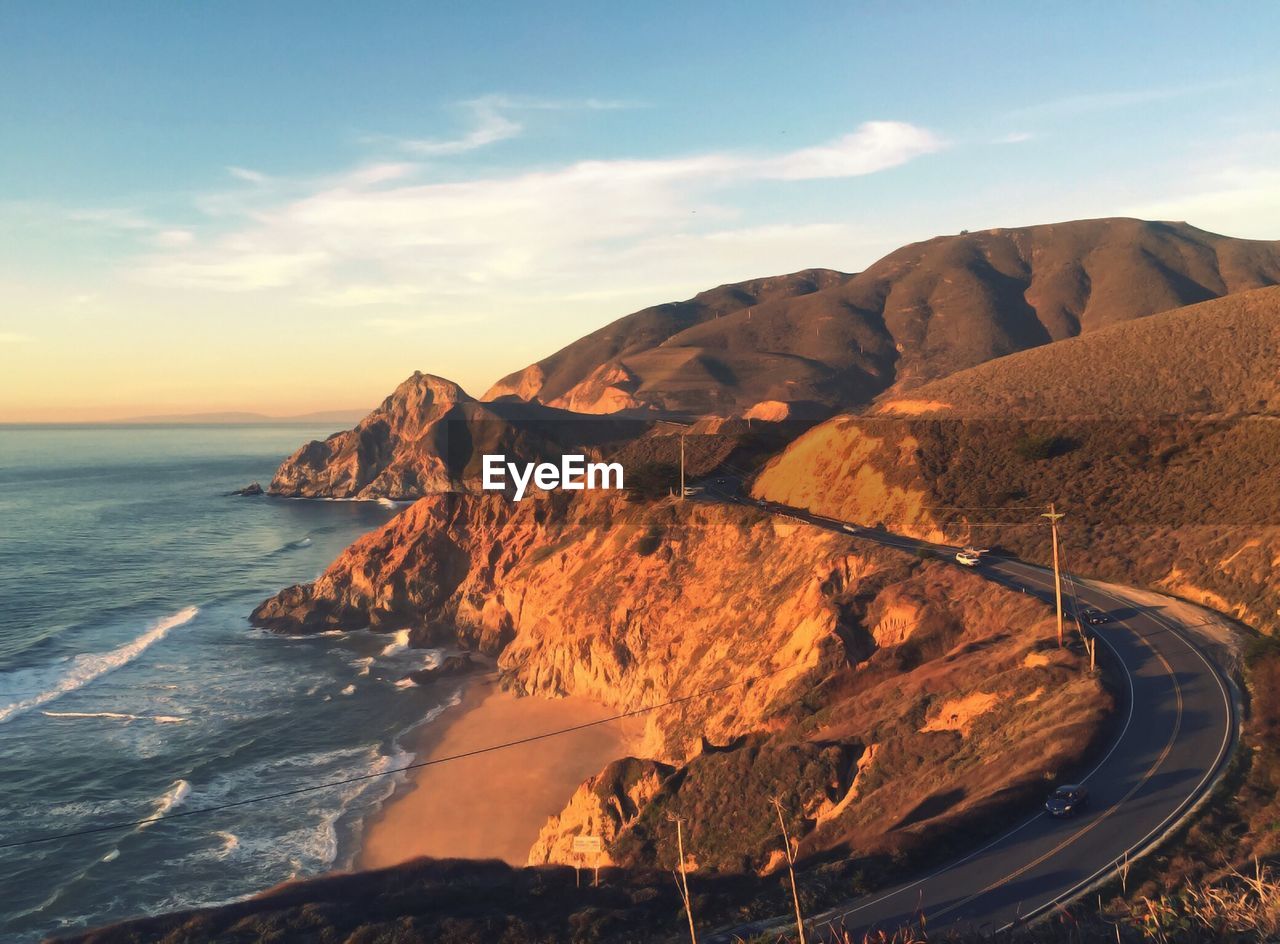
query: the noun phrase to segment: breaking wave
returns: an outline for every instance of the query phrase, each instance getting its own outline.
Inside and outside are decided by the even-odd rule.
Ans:
[[[159,724],[184,723],[187,719],[179,716],[161,715],[150,716],[108,711],[96,712],[62,712],[45,710],[40,712],[47,717],[56,718],[102,718],[129,721],[149,721]]]
[[[381,653],[382,656],[389,656],[406,650],[408,646],[410,631],[407,629],[403,629],[394,633],[392,637],[393,641],[384,648]]]
[[[0,705],[0,724],[18,715],[46,704],[64,695],[84,687],[102,676],[131,662],[155,643],[161,640],[173,629],[190,621],[199,612],[197,607],[190,606],[157,621],[145,632],[119,648],[106,652],[79,655],[70,660],[70,667],[60,675],[46,688],[32,695]],[[26,675],[29,673],[14,673],[14,675]]]

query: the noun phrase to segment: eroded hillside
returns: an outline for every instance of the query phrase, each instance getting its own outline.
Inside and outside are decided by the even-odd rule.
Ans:
[[[854,548],[846,537],[743,508],[665,501],[643,506],[601,497],[509,503],[497,497],[444,496],[424,499],[348,550],[315,584],[287,589],[255,611],[254,621],[279,631],[409,628],[416,644],[474,647],[495,656],[509,686],[534,696],[586,695],[624,711],[683,700],[648,714],[641,756],[601,773],[549,824],[532,855],[534,861],[566,861],[570,837],[589,822],[608,837],[615,862],[652,866],[666,855],[666,815],[674,812],[690,823],[689,853],[700,866],[725,871],[768,868],[777,844],[763,812],[781,790],[806,853],[856,847],[862,854],[911,848],[926,831],[935,842],[948,830],[1041,787],[1046,772],[1065,771],[1093,740],[1110,700],[1073,654],[1053,647],[1045,606],[945,564],[918,560],[884,549]]]

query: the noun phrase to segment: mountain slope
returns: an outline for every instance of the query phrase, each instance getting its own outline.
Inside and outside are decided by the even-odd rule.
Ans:
[[[724,285],[703,292],[686,301],[658,305],[627,315],[581,338],[551,356],[499,380],[482,398],[492,400],[507,396],[530,399],[583,412],[613,412],[591,406],[623,408],[632,404],[626,396],[602,403],[590,400],[579,387],[606,366],[622,358],[654,349],[686,329],[768,301],[804,296],[842,283],[852,276],[831,270],[813,269],[790,274]]]
[[[1197,304],[1151,318],[995,360],[916,388],[902,399],[886,399],[879,409],[882,414],[977,416],[1015,415],[1029,418],[1058,416],[1133,417],[1259,412],[1280,413],[1280,287],[1268,287]]]
[[[1272,577],[1280,561],[1280,418],[1276,414],[1280,357],[1280,288],[1269,288],[1195,305],[977,367],[912,391],[910,399],[888,399],[877,416],[838,416],[804,433],[766,466],[752,486],[755,495],[831,516],[917,535],[1002,545],[1028,558],[1044,561],[1048,547],[1039,514],[1051,500],[1068,515],[1062,527],[1071,568],[1129,583],[1142,583],[1195,600],[1267,631],[1280,631],[1280,589]]]
[[[751,292],[732,285],[716,291],[734,295],[734,305],[688,302],[632,314],[499,382],[486,397],[515,396],[586,412],[647,408],[695,413],[744,411],[763,401],[857,407],[888,388],[915,385],[1005,355],[1221,295],[1280,283],[1280,242],[1239,240],[1208,233],[1186,224],[1103,219],[945,236],[900,248],[855,277],[823,272],[798,289],[793,275],[781,290]]]

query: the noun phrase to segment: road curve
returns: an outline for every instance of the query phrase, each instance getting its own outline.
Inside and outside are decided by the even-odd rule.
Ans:
[[[923,912],[931,934],[953,928],[995,931],[1035,919],[1072,900],[1156,844],[1210,791],[1224,770],[1236,740],[1236,712],[1225,672],[1193,642],[1187,627],[1149,602],[1151,595],[1131,598],[1120,588],[1090,585],[1075,579],[1080,605],[1109,613],[1114,621],[1097,628],[1100,658],[1106,655],[1125,681],[1116,736],[1082,780],[1090,787],[1091,803],[1087,813],[1061,820],[1042,812],[1032,815],[962,858],[919,879],[845,903],[807,920],[811,937],[828,938],[838,929],[859,933],[911,925]],[[976,573],[1002,585],[1053,600],[1053,571],[1012,558],[992,558],[975,568]],[[852,537],[913,552],[923,547],[949,558],[959,549],[858,527]],[[723,930],[707,938],[708,942],[727,942],[794,926],[794,918],[781,918]],[[846,534],[843,522],[770,503],[763,509]],[[728,494],[714,497],[741,502]]]

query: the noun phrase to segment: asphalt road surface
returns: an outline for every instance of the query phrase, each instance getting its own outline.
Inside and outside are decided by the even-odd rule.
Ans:
[[[1226,675],[1196,643],[1191,630],[1144,596],[1130,598],[1122,589],[1091,586],[1077,580],[1075,586],[1081,607],[1110,614],[1111,622],[1092,628],[1099,642],[1098,652],[1124,680],[1116,737],[1081,781],[1090,789],[1090,808],[1072,818],[1056,818],[1045,812],[1030,816],[957,861],[919,879],[848,902],[807,920],[811,938],[827,939],[838,928],[857,933],[913,925],[922,912],[931,935],[951,928],[996,931],[1037,918],[1072,900],[1156,843],[1210,790],[1222,772],[1235,741],[1236,716]],[[989,580],[1053,600],[1053,571],[1014,559],[987,557],[973,571]],[[915,552],[923,547],[952,560],[957,549],[868,529],[856,528],[851,537]],[[724,941],[794,927],[794,919],[781,918],[718,932],[707,941]],[[842,522],[775,504],[763,509],[849,534]],[[718,495],[712,488],[707,499],[743,501],[729,490]]]

